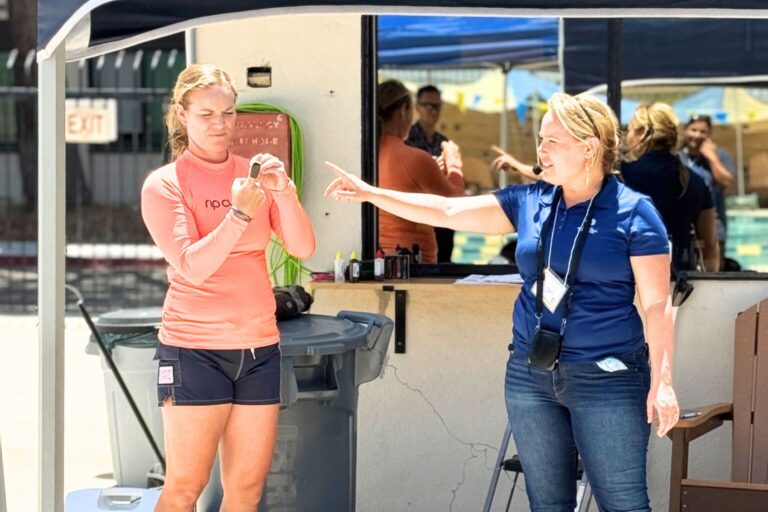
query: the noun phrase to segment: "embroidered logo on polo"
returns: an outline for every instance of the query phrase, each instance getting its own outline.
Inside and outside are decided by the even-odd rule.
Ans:
[[[591,222],[591,225],[589,229],[589,233],[592,234],[596,234],[598,233],[598,229],[595,226],[597,221],[594,217]]]

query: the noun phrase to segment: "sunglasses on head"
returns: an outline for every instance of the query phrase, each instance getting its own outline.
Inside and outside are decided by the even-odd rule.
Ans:
[[[689,121],[686,123],[686,127],[696,122],[705,122],[710,128],[712,125],[712,121],[710,116],[708,115],[698,114],[690,117]]]

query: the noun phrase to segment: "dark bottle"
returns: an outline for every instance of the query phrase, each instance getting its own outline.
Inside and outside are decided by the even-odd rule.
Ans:
[[[350,258],[348,266],[349,270],[349,281],[353,283],[358,282],[360,279],[361,264],[359,260],[355,251],[351,251]]]

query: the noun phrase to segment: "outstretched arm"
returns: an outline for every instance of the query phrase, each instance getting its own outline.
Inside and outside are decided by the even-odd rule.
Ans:
[[[514,228],[495,197],[490,194],[470,197],[446,197],[429,194],[409,193],[390,190],[372,186],[330,162],[326,162],[325,167],[337,177],[326,189],[325,196],[341,201],[368,202],[396,216],[415,222],[462,231],[469,231],[490,234],[504,234],[513,232]]]
[[[532,180],[538,180],[539,178],[533,171],[533,166],[522,163],[509,153],[501,149],[500,147],[494,145],[490,148],[499,155],[491,164],[494,170],[501,170],[508,171],[513,170]]]

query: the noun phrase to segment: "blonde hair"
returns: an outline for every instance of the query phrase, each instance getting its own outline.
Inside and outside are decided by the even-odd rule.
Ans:
[[[598,138],[599,146],[594,155],[594,161],[599,162],[604,174],[613,173],[620,154],[620,136],[619,124],[613,111],[605,104],[593,97],[581,94],[574,96],[563,93],[556,93],[548,100],[548,108],[558,119],[573,138],[584,143],[592,137]]]
[[[634,124],[636,130],[645,130],[645,134],[634,149],[636,154],[642,155],[652,151],[666,151],[675,155],[679,135],[678,130],[679,120],[672,107],[664,103],[657,102],[652,104],[645,104],[636,108],[629,126]],[[687,189],[690,179],[690,171],[678,160],[678,176],[682,189],[681,198]]]
[[[174,159],[183,153],[188,144],[188,137],[186,127],[182,124],[177,112],[176,106],[180,105],[186,109],[188,105],[187,98],[188,93],[194,90],[217,86],[224,86],[231,90],[236,101],[237,95],[234,83],[229,74],[220,67],[210,64],[191,64],[181,71],[176,82],[165,117],[165,121],[168,138],[168,144]]]

